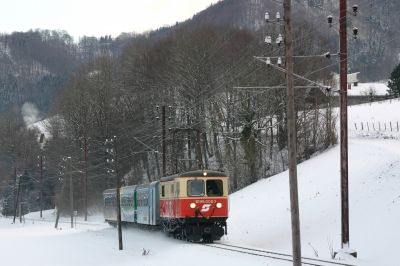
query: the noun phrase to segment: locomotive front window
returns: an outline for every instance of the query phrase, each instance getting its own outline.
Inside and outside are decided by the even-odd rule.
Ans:
[[[188,196],[204,196],[204,181],[202,180],[189,180],[187,184],[188,188]]]
[[[206,182],[206,186],[207,196],[223,196],[223,184],[222,180],[207,180]]]

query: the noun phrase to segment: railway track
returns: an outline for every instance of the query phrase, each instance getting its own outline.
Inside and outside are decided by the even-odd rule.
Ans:
[[[259,249],[243,247],[228,244],[216,243],[211,244],[205,244],[206,246],[219,249],[228,250],[228,251],[257,256],[284,261],[293,262],[292,255],[277,252],[273,252]],[[307,257],[302,257],[302,265],[315,266],[356,266],[352,264],[336,261],[319,259]]]

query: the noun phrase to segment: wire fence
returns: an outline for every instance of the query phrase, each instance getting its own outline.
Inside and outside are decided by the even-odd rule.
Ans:
[[[374,122],[367,121],[365,122],[355,122],[354,125],[354,129],[357,131],[371,132],[375,131],[382,132],[399,132],[400,130],[400,126],[399,121],[395,121],[381,122],[380,121]]]

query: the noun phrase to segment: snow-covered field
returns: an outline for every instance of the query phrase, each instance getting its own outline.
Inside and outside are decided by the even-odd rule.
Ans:
[[[54,229],[54,216],[51,211],[46,211],[46,221],[41,221],[26,219],[25,224],[11,224],[10,218],[0,218],[0,235],[1,265],[53,265],[177,265],[292,265],[288,262],[275,261],[264,258],[215,249],[168,238],[160,232],[132,228],[124,229],[124,251],[118,251],[117,234],[115,229],[102,222],[101,215],[92,217],[88,223],[78,223],[76,229],[70,229],[67,216],[61,224],[62,230]],[[360,132],[350,129],[349,146],[350,225],[350,246],[358,252],[358,259],[347,261],[358,265],[377,266],[400,266],[398,255],[400,236],[400,138],[397,132]],[[291,253],[291,243],[288,173],[284,172],[271,178],[262,180],[230,196],[230,217],[228,221],[228,235],[221,242]],[[340,192],[339,147],[335,147],[299,165],[298,169],[302,248],[303,255],[329,259],[332,252],[340,249]],[[382,103],[366,104],[349,108],[349,125],[360,120],[382,120],[400,121],[400,101],[387,102]],[[33,213],[28,217],[38,219],[38,213]],[[143,249],[150,250],[149,255],[143,256]]]

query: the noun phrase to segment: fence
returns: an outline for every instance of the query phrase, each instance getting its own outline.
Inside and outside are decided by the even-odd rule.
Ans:
[[[370,122],[366,121],[368,122],[356,122],[354,123],[354,127],[356,131],[378,131],[395,132],[399,132],[400,128],[399,122],[398,121],[392,122],[393,121],[385,122]]]

